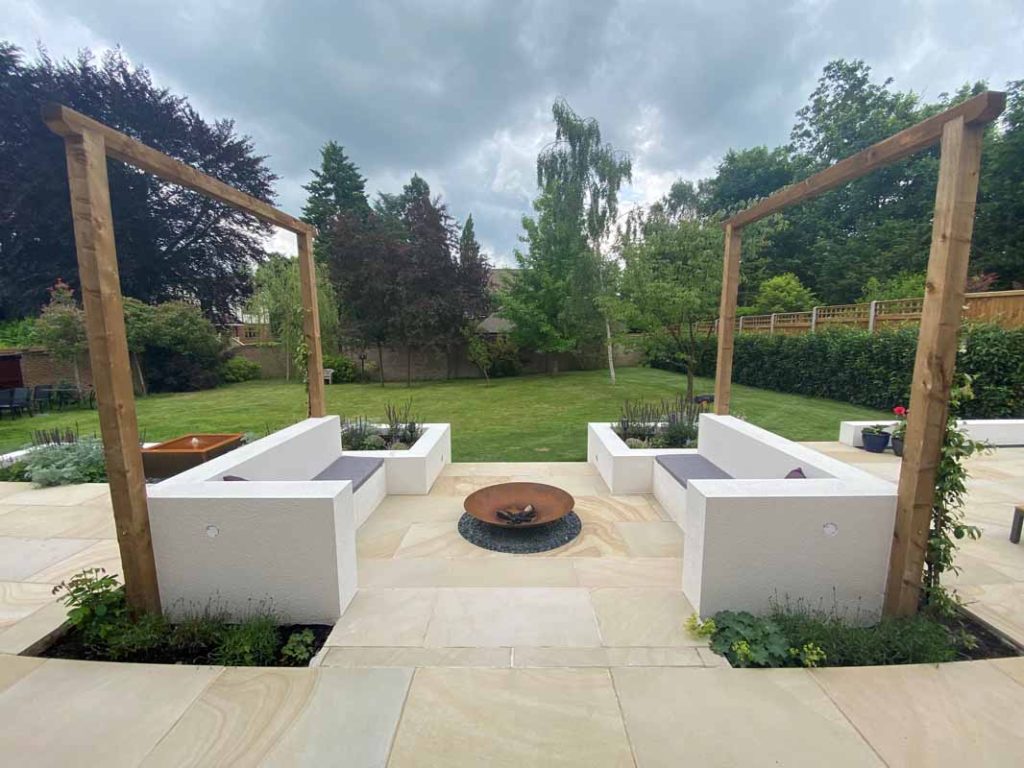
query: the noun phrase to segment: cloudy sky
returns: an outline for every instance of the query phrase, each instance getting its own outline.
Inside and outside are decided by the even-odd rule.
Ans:
[[[538,151],[552,137],[551,102],[564,96],[578,113],[599,118],[605,140],[633,155],[635,179],[623,197],[632,204],[654,201],[677,179],[706,176],[728,148],[782,143],[824,64],[833,57],[864,58],[879,77],[892,76],[896,85],[930,99],[969,80],[986,79],[993,88],[1024,77],[1024,4],[1019,0],[962,2],[877,0],[772,2],[595,0],[431,0],[427,2],[365,2],[253,0],[177,0],[173,3],[144,0],[0,0],[1,36],[31,51],[40,43],[58,57],[120,45],[131,59],[148,67],[158,82],[188,96],[206,118],[233,117],[279,176],[278,206],[297,215],[320,145],[332,138],[343,144],[376,190],[397,191],[414,171],[425,177],[460,220],[473,213],[479,240],[497,263],[508,263],[535,190],[534,160]]]

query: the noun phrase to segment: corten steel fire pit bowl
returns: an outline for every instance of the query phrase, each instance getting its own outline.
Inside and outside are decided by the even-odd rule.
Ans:
[[[574,500],[570,494],[559,488],[544,484],[528,482],[511,482],[486,487],[476,491],[464,500],[465,513],[459,521],[458,529],[461,535],[472,543],[490,550],[509,553],[527,553],[542,552],[562,546],[577,537],[582,529],[579,517],[573,512]]]

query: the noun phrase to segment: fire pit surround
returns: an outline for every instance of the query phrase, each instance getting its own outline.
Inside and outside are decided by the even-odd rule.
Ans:
[[[469,495],[464,502],[465,513],[459,521],[458,528],[461,535],[473,544],[493,551],[523,554],[547,551],[567,544],[578,536],[581,530],[581,522],[573,510],[574,500],[570,494],[559,488],[545,484],[528,482],[509,482],[482,488]]]

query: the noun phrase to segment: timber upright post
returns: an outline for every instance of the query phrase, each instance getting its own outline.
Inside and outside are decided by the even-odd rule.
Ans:
[[[301,291],[303,306],[303,324],[305,340],[308,352],[307,367],[308,397],[308,416],[313,417],[321,417],[326,415],[324,376],[319,321],[316,268],[313,253],[313,231],[311,227],[306,231],[297,233]]]
[[[740,272],[740,260],[741,240],[740,229],[726,223],[724,239],[724,255],[723,276],[717,332],[717,359],[715,389],[715,414],[727,415],[730,408],[735,320]]]
[[[109,485],[120,553],[127,601],[133,609],[158,613],[161,609],[157,577],[151,537],[145,484],[124,321],[123,301],[120,287],[108,183],[106,150],[103,136],[90,131],[74,132],[64,126],[51,124],[51,128],[64,136],[75,238],[92,374],[96,395]]]
[[[911,616],[918,610],[935,488],[935,477],[944,439],[951,386],[953,381],[976,205],[984,124],[967,125],[962,116],[943,125],[940,148],[940,164],[925,295],[915,362],[909,414],[897,498],[897,514],[884,609],[886,616]]]

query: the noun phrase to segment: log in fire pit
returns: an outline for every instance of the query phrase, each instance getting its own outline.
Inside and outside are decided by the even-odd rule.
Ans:
[[[578,517],[573,511],[574,498],[566,491],[550,485],[528,482],[509,482],[481,488],[466,498],[464,502],[466,513],[459,521],[459,533],[470,542],[490,550],[509,553],[530,553],[546,551],[564,545],[579,535],[582,526]]]

